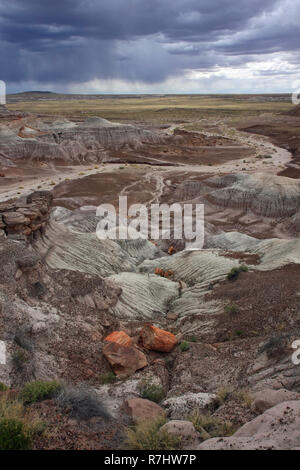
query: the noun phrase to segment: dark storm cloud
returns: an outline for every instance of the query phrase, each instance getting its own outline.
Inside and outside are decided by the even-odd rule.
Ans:
[[[278,52],[299,50],[299,29],[297,25],[291,27],[299,10],[299,0],[238,0],[113,0],[7,0],[0,0],[0,78],[9,82],[31,81],[53,83],[82,82],[97,78],[104,79],[116,78],[154,83],[179,74],[186,69],[209,69],[219,65],[237,65],[246,60],[245,56]],[[285,18],[279,13],[286,3],[291,6],[291,11],[284,11]]]

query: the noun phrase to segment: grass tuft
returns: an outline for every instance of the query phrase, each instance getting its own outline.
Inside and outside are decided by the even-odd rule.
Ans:
[[[126,428],[125,431],[126,436],[125,443],[126,448],[130,450],[176,450],[180,448],[180,439],[171,435],[165,431],[161,431],[160,429],[167,421],[163,418],[156,419],[158,420],[141,422],[132,428]]]
[[[33,381],[25,384],[25,385],[19,395],[24,404],[30,404],[47,399],[54,397],[61,389],[61,385],[56,381]]]

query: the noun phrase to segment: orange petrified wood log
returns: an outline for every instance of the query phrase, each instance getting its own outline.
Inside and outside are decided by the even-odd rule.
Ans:
[[[169,352],[175,347],[178,342],[176,336],[169,332],[158,328],[150,324],[146,324],[143,328],[141,332],[141,337],[143,345],[146,349],[158,351],[163,352]]]
[[[117,343],[118,344],[125,347],[130,347],[133,345],[133,341],[132,338],[123,331],[114,331],[105,338],[105,341]]]

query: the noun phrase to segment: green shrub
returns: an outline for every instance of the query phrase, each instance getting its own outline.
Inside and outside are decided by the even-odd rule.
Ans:
[[[184,341],[180,343],[180,347],[179,345],[181,351],[184,352],[190,349],[190,344],[188,343],[190,342]]]
[[[35,403],[36,402],[51,398],[56,395],[61,388],[61,385],[56,381],[50,381],[46,382],[40,381],[32,381],[34,382],[29,382],[25,385],[20,393],[20,398],[23,402],[25,404]]]
[[[165,395],[163,388],[159,385],[146,383],[147,384],[142,385],[140,390],[140,394],[142,398],[150,400],[156,403],[157,403],[161,402]]]
[[[25,450],[29,449],[31,441],[30,435],[29,435],[23,422],[15,419],[0,419],[0,450]]]
[[[244,331],[240,330],[236,330],[235,332],[236,336],[241,337],[245,336],[244,335]]]
[[[132,450],[176,450],[180,448],[180,439],[171,435],[165,431],[161,431],[160,428],[165,424],[166,420],[164,418],[160,418],[153,421],[144,421],[131,428],[126,428],[125,431],[126,435],[125,444],[126,448]]]
[[[237,313],[237,309],[238,310],[236,305],[234,304],[229,304],[224,307],[224,312],[228,314],[233,314]]]
[[[115,382],[116,380],[116,375],[112,372],[107,372],[109,373],[102,374],[100,377],[100,383],[103,384],[110,384]]]
[[[240,272],[246,272],[248,271],[248,267],[246,265],[242,265],[238,267],[233,267],[229,273],[227,275],[227,279],[230,280],[235,280],[238,276]]]
[[[26,414],[23,403],[15,399],[12,399],[7,395],[0,397],[0,450],[24,450],[29,449],[34,438],[38,434],[44,431],[45,426],[41,426],[42,422],[35,421]]]
[[[4,392],[8,390],[10,388],[4,384],[5,383],[0,382],[0,392]]]

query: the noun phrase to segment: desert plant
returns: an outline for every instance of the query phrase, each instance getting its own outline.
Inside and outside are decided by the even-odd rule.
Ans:
[[[166,421],[163,417],[152,421],[142,421],[132,428],[126,428],[125,431],[126,436],[125,443],[125,448],[132,450],[175,450],[180,448],[180,439],[171,435],[165,431],[161,431],[161,427],[165,424]]]
[[[240,390],[235,392],[236,397],[250,409],[254,399],[251,395],[247,390]]]
[[[62,386],[56,381],[33,381],[25,384],[25,385],[20,393],[20,398],[24,404],[29,404],[33,403],[54,397],[58,393]]]
[[[110,384],[115,382],[116,380],[116,375],[112,372],[107,372],[109,373],[102,374],[100,377],[100,383],[103,384]]]
[[[196,411],[188,418],[193,424],[195,428],[200,434],[201,439],[204,440],[214,437],[218,437],[222,436],[223,437],[232,435],[235,431],[233,424],[229,421],[223,421],[211,415],[207,414],[202,414]]]
[[[84,385],[80,385],[75,387],[63,387],[61,391],[57,397],[57,402],[60,407],[69,409],[71,415],[77,419],[82,420],[87,420],[93,417],[100,417],[104,419],[109,419],[110,417],[102,402],[94,390]]]
[[[0,398],[0,450],[25,450],[30,448],[33,439],[37,434],[42,432],[44,429],[41,422],[34,421],[28,417],[22,403],[15,399],[11,400],[7,394],[6,394]]]
[[[243,337],[244,335],[244,331],[242,330],[236,330],[235,333],[235,335],[239,337]]]
[[[147,399],[156,403],[157,403],[161,402],[165,395],[163,388],[159,385],[148,383],[143,383],[140,388],[140,396],[145,399]]]
[[[23,422],[15,419],[0,419],[0,450],[25,450],[29,449],[31,441],[30,435],[27,433]]]
[[[221,403],[223,403],[227,400],[230,395],[230,390],[225,387],[221,387],[218,391],[217,394],[218,398]]]
[[[184,352],[190,349],[190,345],[189,342],[185,341],[182,341],[179,346],[181,351]]]
[[[237,309],[238,310],[236,305],[234,304],[229,304],[224,307],[224,312],[228,314],[233,314],[237,313]]]
[[[234,280],[238,277],[239,273],[243,272],[247,272],[248,271],[248,267],[246,265],[242,265],[238,267],[233,267],[229,273],[227,275],[227,279],[230,280]]]
[[[0,392],[4,392],[8,390],[10,388],[3,383],[4,382],[0,382]]]

